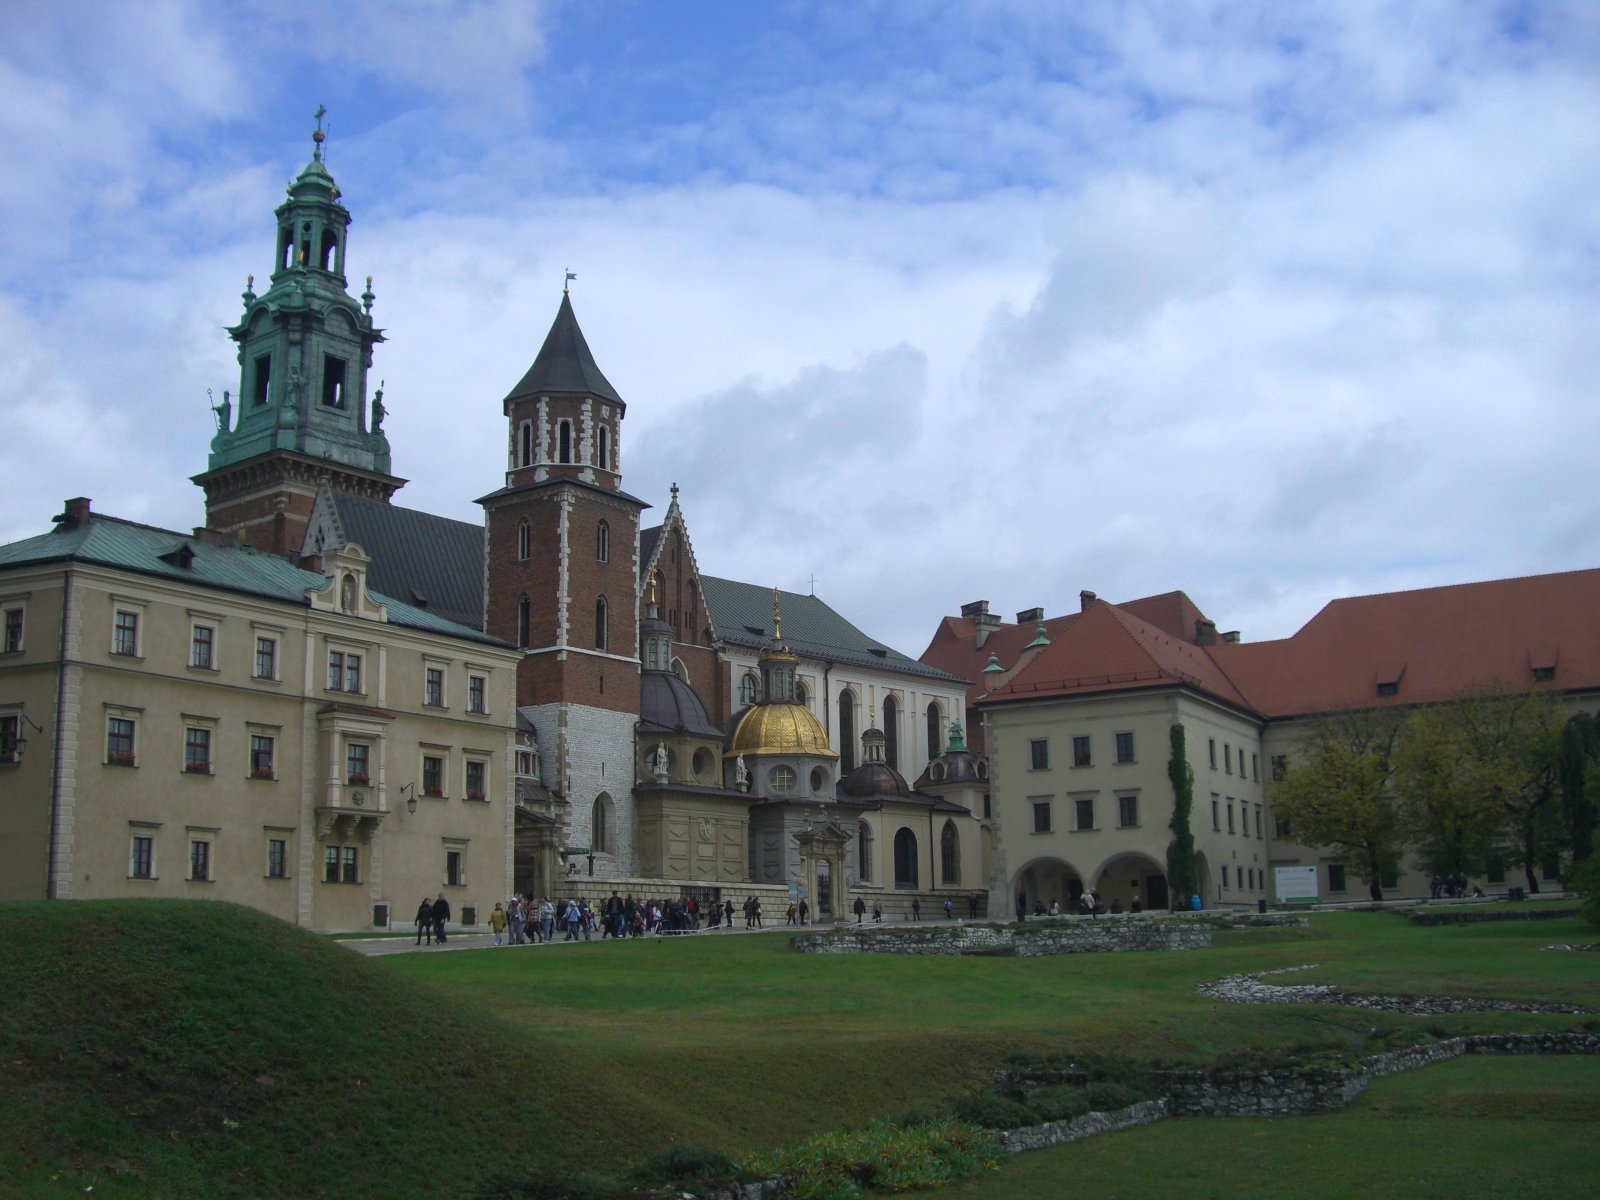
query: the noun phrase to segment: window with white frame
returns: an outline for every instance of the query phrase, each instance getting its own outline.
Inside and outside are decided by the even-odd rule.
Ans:
[[[107,719],[107,743],[106,760],[109,765],[126,766],[137,766],[137,719],[132,713],[120,712],[109,715]]]
[[[797,776],[793,768],[785,764],[778,764],[771,769],[768,776],[769,787],[774,794],[785,795],[791,793],[795,787]]]
[[[425,796],[442,797],[444,792],[445,761],[443,755],[425,754],[422,760],[422,789]]]
[[[596,560],[603,563],[609,561],[609,523],[602,519],[597,525],[596,538]]]
[[[156,878],[156,834],[154,826],[136,826],[131,836],[130,845],[129,878],[133,879],[152,880]]]
[[[1095,829],[1094,797],[1077,797],[1074,802],[1076,824],[1075,828],[1080,831],[1091,831]]]
[[[24,647],[25,609],[20,605],[6,606],[3,610],[3,641],[0,641],[0,653],[20,653]]]
[[[269,831],[266,841],[266,851],[265,874],[268,879],[287,879],[289,870],[289,844],[287,831],[277,832]]]
[[[350,651],[330,650],[328,654],[327,683],[327,690],[362,693],[363,658],[362,654]]]
[[[467,708],[470,713],[477,714],[483,714],[487,713],[486,694],[487,681],[485,676],[478,674],[468,674]]]
[[[194,881],[209,882],[213,880],[213,833],[199,833],[191,831],[189,839],[189,870],[188,879]]]
[[[1129,731],[1115,733],[1115,761],[1120,764],[1131,763],[1135,761],[1135,746],[1134,733]]]
[[[747,671],[741,679],[739,693],[739,702],[742,708],[755,704],[757,700],[759,685],[755,675]]]
[[[1138,795],[1120,795],[1118,799],[1119,813],[1119,828],[1133,828],[1139,826],[1138,803]]]
[[[445,886],[457,887],[466,886],[466,843],[459,841],[445,841]]]
[[[274,636],[258,634],[255,639],[253,670],[253,678],[275,681],[278,677],[278,640]]]
[[[358,848],[354,846],[327,845],[324,852],[324,882],[354,884],[359,883],[358,858]]]
[[[20,714],[9,713],[0,715],[0,764],[14,764],[20,761],[18,747],[21,730]]]
[[[250,737],[249,776],[255,779],[275,779],[275,736],[268,733],[260,733],[252,731]]]
[[[445,669],[440,666],[426,666],[425,671],[425,684],[424,705],[431,707],[445,707]]]
[[[205,670],[216,670],[216,626],[212,624],[195,623],[191,627],[190,660],[189,665],[193,668]]]
[[[120,656],[139,657],[140,611],[118,607],[114,612],[112,653]]]
[[[488,799],[488,761],[478,758],[468,758],[465,763],[465,784],[466,800],[482,801]]]
[[[188,725],[185,727],[183,767],[185,774],[212,774],[212,729],[206,726]]]
[[[370,772],[370,744],[353,740],[346,743],[346,777],[345,782],[349,785],[369,785],[371,781]]]
[[[519,522],[517,534],[517,557],[519,561],[527,561],[531,556],[531,524],[525,519]]]

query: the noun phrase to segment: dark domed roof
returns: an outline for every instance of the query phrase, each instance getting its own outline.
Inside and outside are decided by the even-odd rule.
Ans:
[[[987,773],[983,766],[981,757],[965,750],[947,751],[936,759],[931,760],[915,784],[919,790],[929,784],[987,783]]]
[[[909,796],[910,790],[903,776],[895,769],[882,762],[866,762],[855,768],[840,783],[838,791],[841,796],[859,798],[896,797]]]
[[[648,733],[684,731],[694,736],[721,740],[722,732],[712,721],[703,703],[690,685],[672,672],[646,670],[640,675],[641,691],[639,731]]]

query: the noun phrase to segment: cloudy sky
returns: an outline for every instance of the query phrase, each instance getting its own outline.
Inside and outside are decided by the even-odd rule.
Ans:
[[[1289,634],[1335,596],[1600,565],[1600,5],[1585,3],[719,3],[109,3],[0,0],[0,496],[0,543],[44,531],[65,496],[91,495],[98,510],[179,529],[200,523],[211,391],[239,389],[230,339],[247,275],[271,272],[275,204],[309,156],[315,106],[330,109],[329,165],[354,216],[347,267],[354,286],[373,275],[389,431],[404,504],[472,521],[505,467],[501,400],[537,353],[571,268],[575,309],[600,365],[629,404],[622,444],[625,487],[663,510],[677,481],[702,571],[817,593],[874,635],[917,655],[941,616],[982,597],[998,612],[1075,610],[1082,587],[1119,600],[1180,588],[1249,641]]]

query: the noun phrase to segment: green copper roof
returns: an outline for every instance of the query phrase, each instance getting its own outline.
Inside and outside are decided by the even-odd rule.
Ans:
[[[80,524],[0,547],[0,569],[62,561],[87,562],[182,582],[191,586],[236,592],[304,606],[309,592],[321,592],[332,584],[322,573],[304,570],[284,558],[242,546],[217,546],[184,534],[97,514]],[[373,598],[387,607],[389,623],[495,645],[506,645],[500,640],[397,599],[373,592]]]
[[[568,294],[564,293],[558,313],[532,366],[505,398],[503,410],[509,414],[511,403],[518,398],[543,394],[574,394],[593,395],[623,406],[623,401],[597,366],[576,320]]]

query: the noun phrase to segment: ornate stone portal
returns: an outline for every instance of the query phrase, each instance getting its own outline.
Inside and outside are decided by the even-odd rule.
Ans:
[[[808,820],[806,829],[795,835],[799,850],[798,882],[803,886],[802,895],[808,900],[813,919],[821,921],[847,911],[847,897],[844,893],[846,852],[852,835],[836,822],[828,821],[814,828]]]

